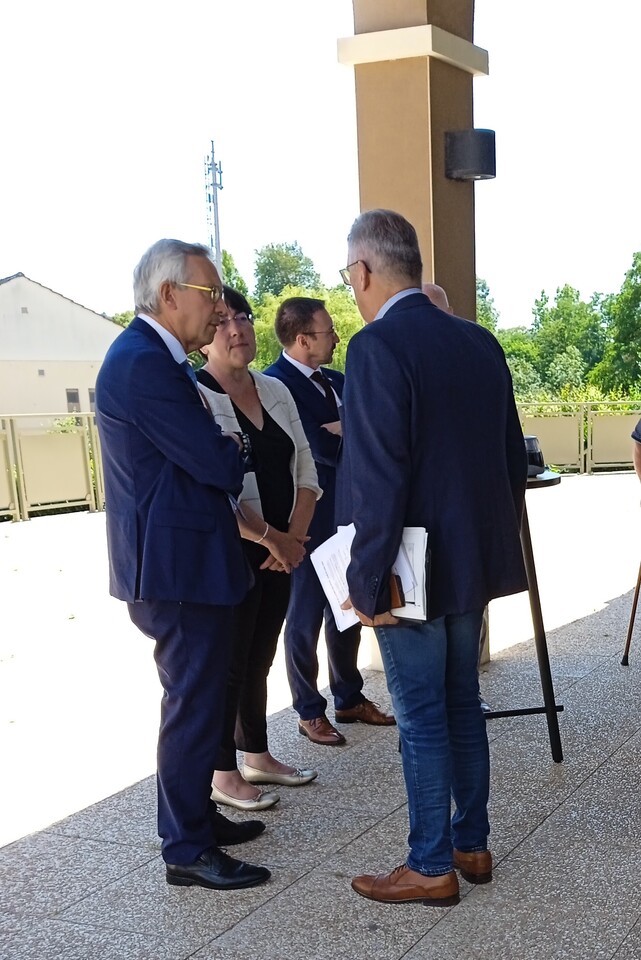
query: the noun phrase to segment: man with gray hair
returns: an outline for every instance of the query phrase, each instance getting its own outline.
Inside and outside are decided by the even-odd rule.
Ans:
[[[268,880],[270,871],[230,857],[217,846],[250,840],[265,828],[259,820],[237,825],[221,817],[209,797],[222,726],[230,647],[233,606],[243,599],[250,584],[233,507],[243,482],[244,462],[236,437],[222,434],[201,397],[187,354],[212,341],[218,323],[217,306],[221,297],[221,282],[207,248],[174,240],[159,240],[144,255],[134,272],[134,293],[137,316],[109,348],[96,383],[96,414],[103,458],[111,595],[127,602],[132,623],[155,642],[154,656],[163,690],[157,760],[158,825],[168,884],[224,889],[250,887]]]
[[[419,900],[436,906],[459,902],[459,886],[455,868],[472,884],[492,880],[492,859],[488,848],[489,753],[484,719],[479,702],[477,660],[482,611],[490,599],[527,589],[519,535],[527,472],[525,448],[504,355],[496,339],[484,328],[436,309],[421,290],[422,263],[415,230],[399,213],[373,209],[356,219],[348,239],[348,266],[342,271],[367,326],[351,339],[347,355],[344,418],[343,483],[351,493],[352,504],[338,522],[353,520],[356,530],[347,574],[350,601],[363,624],[374,626],[398,725],[410,823],[409,857],[390,874],[355,876],[351,887],[363,897],[392,904]],[[390,574],[405,526],[427,529],[431,573],[427,622],[398,620],[391,612]]]

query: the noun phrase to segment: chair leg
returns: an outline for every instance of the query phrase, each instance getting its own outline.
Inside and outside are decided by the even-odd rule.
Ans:
[[[628,666],[628,657],[634,626],[639,595],[641,584],[641,566],[640,564],[632,606],[629,623],[625,647],[620,665]]]

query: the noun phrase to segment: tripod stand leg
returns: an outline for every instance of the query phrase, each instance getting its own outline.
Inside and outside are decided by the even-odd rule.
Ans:
[[[628,666],[628,657],[634,626],[639,595],[641,584],[641,566],[640,564],[630,617],[626,642],[621,662],[621,665]]]

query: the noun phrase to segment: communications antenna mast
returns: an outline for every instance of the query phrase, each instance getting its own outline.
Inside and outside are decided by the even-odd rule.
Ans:
[[[220,244],[220,236],[218,210],[218,191],[222,189],[222,166],[220,162],[216,163],[214,147],[214,141],[211,140],[211,153],[205,157],[205,181],[206,199],[208,243],[212,251],[220,278],[223,279],[222,266],[222,252]]]

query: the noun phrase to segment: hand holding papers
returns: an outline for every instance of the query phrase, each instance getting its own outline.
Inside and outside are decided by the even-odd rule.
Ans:
[[[354,609],[343,610],[340,605],[347,599],[349,591],[347,584],[346,573],[350,560],[350,550],[355,532],[354,524],[347,526],[339,527],[336,533],[311,553],[311,559],[331,608],[338,629],[342,632],[359,621]]]
[[[391,573],[401,586],[404,604],[390,610],[394,616],[404,619],[423,621],[427,620],[427,597],[428,587],[427,544],[428,536],[426,530],[420,527],[406,527],[403,531],[402,543]],[[355,534],[355,529],[352,525],[339,527],[337,533],[311,553],[311,559],[332,610],[338,628],[341,632],[359,621],[354,609],[342,610],[341,605],[349,595],[346,573],[350,560],[351,545]]]

